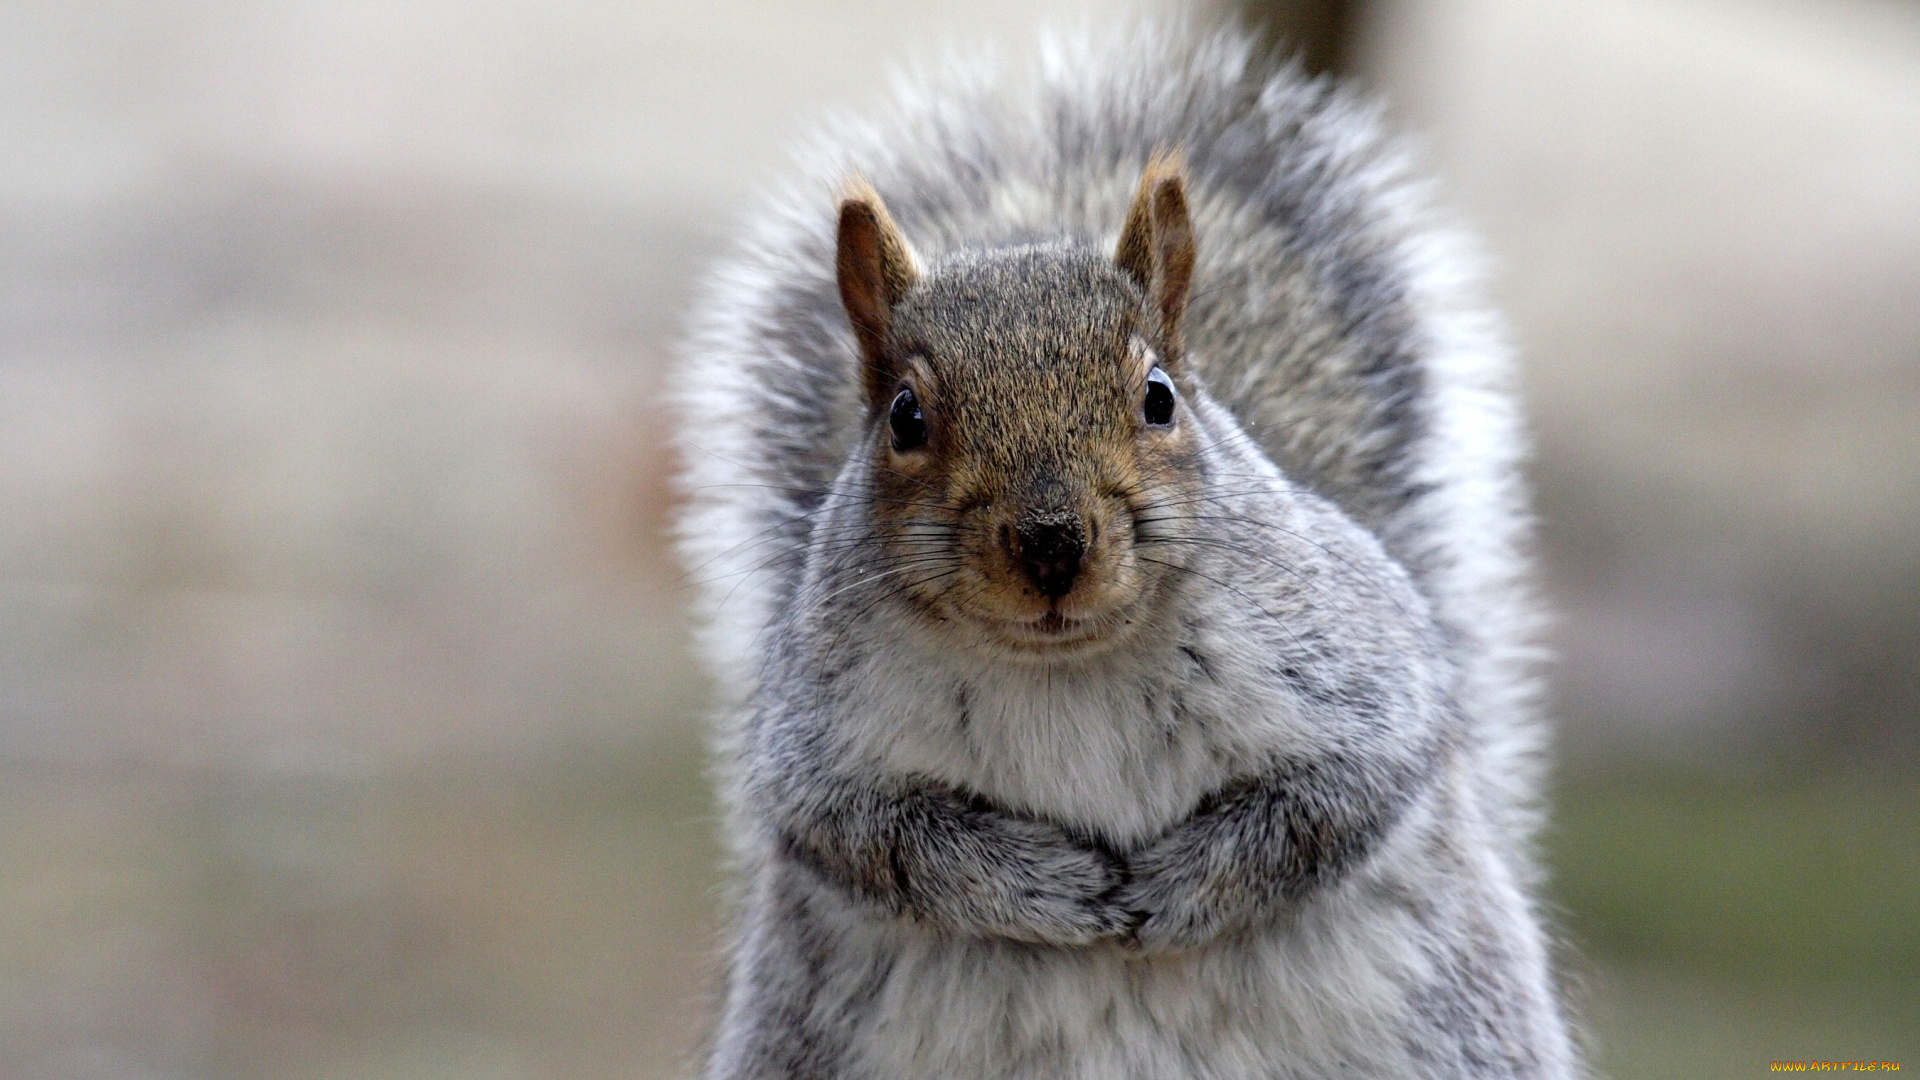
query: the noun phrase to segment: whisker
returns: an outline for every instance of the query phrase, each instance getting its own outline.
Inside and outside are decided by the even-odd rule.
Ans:
[[[1296,645],[1304,652],[1307,648],[1296,631],[1288,621],[1268,610],[1250,595],[1221,579],[1184,565],[1156,559],[1142,555],[1141,561],[1153,563],[1176,571],[1190,574],[1212,583],[1240,597],[1259,612],[1293,637]]]

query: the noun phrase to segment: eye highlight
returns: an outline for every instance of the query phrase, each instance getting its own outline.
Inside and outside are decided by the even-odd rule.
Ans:
[[[1170,379],[1160,367],[1154,366],[1147,376],[1142,411],[1144,420],[1149,426],[1164,427],[1172,424],[1176,397],[1175,389]]]
[[[924,446],[927,436],[927,426],[916,396],[909,387],[902,386],[891,404],[889,415],[889,425],[892,437],[892,449],[896,452],[908,451]]]

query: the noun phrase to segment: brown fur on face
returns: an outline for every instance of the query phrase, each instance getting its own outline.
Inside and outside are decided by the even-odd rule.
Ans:
[[[1182,326],[1195,251],[1180,158],[1162,153],[1145,170],[1113,259],[1066,243],[964,253],[925,272],[872,187],[855,181],[841,205],[836,268],[840,291],[860,344],[863,383],[875,423],[872,520],[901,591],[938,618],[966,622],[1018,650],[1044,651],[1116,640],[1184,562],[1180,544],[1200,482],[1191,419],[1178,404],[1171,425],[1148,424],[1142,408],[1150,370],[1182,371]],[[905,389],[916,398],[927,428],[923,445],[897,446],[888,423],[889,408]]]
[[[1142,411],[1147,376],[1154,364],[1171,364],[1151,342],[1157,335],[1146,299],[1132,279],[1102,254],[1058,244],[969,254],[937,265],[894,308],[886,347],[900,373],[887,402],[905,385],[917,397],[928,431],[924,447],[895,450],[883,406],[875,424],[872,520],[906,594],[936,617],[970,623],[1004,645],[1041,652],[1117,639],[1184,560],[1176,544],[1198,488],[1196,442],[1183,407],[1164,429],[1146,424]],[[1033,536],[1076,532],[1083,548],[1069,588],[1053,596],[1033,571]]]

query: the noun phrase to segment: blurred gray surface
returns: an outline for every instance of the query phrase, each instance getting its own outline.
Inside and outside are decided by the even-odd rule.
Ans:
[[[1561,708],[1571,749],[1688,758],[1920,761],[1915,720],[1920,717],[1920,6],[1863,0],[1615,0],[1588,4],[1489,0],[1432,0],[1378,8],[1367,30],[1366,75],[1427,140],[1451,201],[1484,232],[1496,264],[1496,292],[1515,323],[1535,428],[1545,551],[1561,624]]]
[[[694,278],[812,120],[882,99],[888,67],[993,40],[1017,58],[1037,23],[1115,18],[1096,0],[965,3],[351,4],[29,3],[0,6],[0,601],[0,1075],[36,1078],[670,1076],[698,1041],[718,910],[710,817],[694,734],[704,688],[686,653],[681,572],[667,562],[664,372]],[[1642,780],[1605,781],[1623,761],[1675,762],[1750,784],[1788,768],[1912,767],[1920,678],[1920,7],[1888,0],[1373,0],[1341,56],[1424,144],[1444,201],[1482,234],[1526,364],[1569,766],[1568,825],[1549,837],[1577,926],[1592,936],[1596,1020],[1625,1076],[1732,1074],[1773,1056],[1894,1057],[1920,1027],[1909,1006],[1917,865],[1902,815],[1912,784],[1804,793],[1779,812],[1766,789],[1641,799]],[[1672,941],[1768,942],[1776,933],[1876,967],[1875,983],[1802,985],[1760,960],[1721,965]],[[1846,824],[1876,883],[1856,919],[1840,891],[1789,902],[1796,857],[1845,876],[1820,836]],[[1773,878],[1731,864],[1689,901],[1658,887],[1697,843],[1736,850],[1780,852]],[[1816,1003],[1783,1029],[1765,1011]]]
[[[660,532],[669,516],[661,379],[692,283],[754,191],[776,179],[784,148],[826,109],[872,102],[912,48],[931,55],[947,37],[1026,39],[1038,19],[1074,20],[1115,5],[995,1],[923,11],[885,4],[488,5],[12,4],[0,17],[0,375],[0,721],[0,757],[359,770],[457,752],[516,757],[581,744],[617,745],[687,719],[701,691],[684,652],[677,570],[666,563]]]

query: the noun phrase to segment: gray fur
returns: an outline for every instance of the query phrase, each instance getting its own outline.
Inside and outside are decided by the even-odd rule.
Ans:
[[[1503,350],[1368,117],[1333,89],[1263,63],[1239,37],[1145,32],[1055,48],[1040,85],[1014,94],[963,68],[906,94],[895,117],[838,131],[716,276],[698,315],[682,391],[689,500],[681,546],[705,587],[703,642],[727,689],[721,749],[741,891],[726,1003],[708,1076],[721,1078],[1571,1077],[1575,1071],[1529,892],[1536,754],[1517,442]],[[982,544],[968,508],[993,499],[1107,522],[1112,579],[1132,584],[1084,651],[1016,656],[948,609]],[[886,468],[884,407],[862,391],[858,351],[835,285],[834,193],[852,173],[867,177],[928,269],[893,314],[888,356],[920,358],[946,441],[935,481]],[[1151,336],[1140,290],[1108,258],[1143,167],[1160,148],[1184,153],[1198,254],[1182,353],[1164,342],[1159,361],[1180,384],[1180,422],[1166,439],[1135,434],[1139,379],[1112,360]]]

